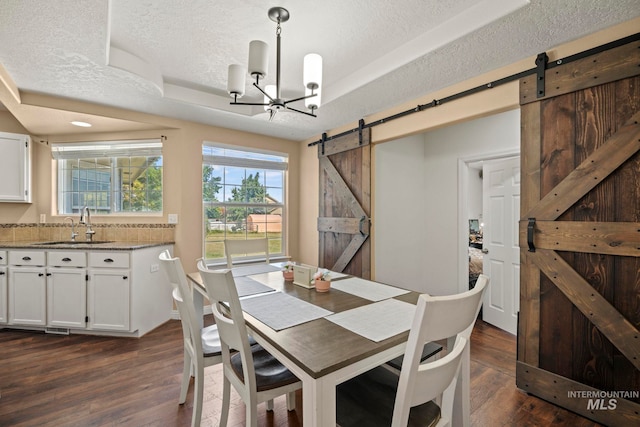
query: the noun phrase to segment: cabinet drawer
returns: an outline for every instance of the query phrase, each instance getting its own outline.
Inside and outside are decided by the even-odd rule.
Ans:
[[[12,265],[16,265],[45,266],[45,251],[9,251],[9,263]]]
[[[54,251],[48,253],[47,257],[49,266],[64,267],[86,267],[87,263],[86,258],[86,253],[82,251]]]
[[[7,252],[3,250],[0,250],[0,265],[6,265],[7,263]]]
[[[115,252],[106,252],[101,251],[97,252],[89,252],[89,267],[98,267],[105,268],[103,267],[118,268],[129,268],[130,263],[129,258],[129,252],[125,251]]]

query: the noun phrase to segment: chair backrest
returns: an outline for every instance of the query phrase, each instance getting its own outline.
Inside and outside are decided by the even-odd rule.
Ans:
[[[248,339],[248,334],[232,271],[228,269],[220,270],[208,270],[203,261],[198,261],[198,268],[204,284],[218,330],[222,346],[222,357],[225,367],[230,367],[230,349],[238,350],[241,356],[244,379],[243,384],[234,384],[238,387],[245,387],[252,393],[256,393],[257,387],[253,359]]]
[[[227,261],[227,267],[232,269],[233,261],[233,257],[237,255],[264,255],[266,259],[266,263],[269,263],[269,247],[267,238],[262,238],[258,239],[248,239],[244,240],[228,239],[224,241],[225,254]]]
[[[468,341],[482,304],[483,296],[489,282],[489,278],[485,275],[480,275],[474,288],[468,291],[452,295],[442,296],[431,296],[427,294],[420,295],[420,298],[425,300],[426,304],[424,316],[424,322],[428,325],[436,325],[436,327],[428,327],[420,328],[420,339],[424,343],[431,341],[436,341],[453,337],[461,333]]]
[[[174,302],[178,309],[181,320],[183,331],[183,337],[186,349],[191,353],[192,357],[202,357],[203,353],[201,333],[199,329],[193,300],[189,286],[181,263],[179,258],[172,258],[168,250],[166,250],[160,253],[159,258],[161,265],[171,284],[173,289],[172,294]]]
[[[419,365],[419,354],[421,349],[416,347],[418,358],[416,363],[402,368],[396,396],[392,421],[392,427],[405,427],[408,422],[411,407],[423,404],[441,396],[440,413],[444,424],[451,423],[455,390],[464,351],[468,343],[467,339],[459,335],[452,350],[445,356],[437,360]]]

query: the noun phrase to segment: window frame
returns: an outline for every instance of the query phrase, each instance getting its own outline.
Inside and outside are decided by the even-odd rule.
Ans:
[[[272,171],[282,172],[282,200],[278,203],[232,202],[224,201],[205,201],[204,191],[202,195],[202,256],[207,265],[226,265],[225,255],[215,258],[207,258],[207,244],[216,241],[207,239],[208,223],[206,209],[211,207],[234,208],[238,207],[255,208],[265,208],[265,216],[269,208],[278,207],[281,211],[281,226],[280,245],[281,251],[276,253],[270,251],[269,256],[271,260],[285,257],[287,252],[286,246],[287,224],[287,187],[289,154],[281,152],[205,141],[202,146],[202,166],[204,172],[204,166],[241,168],[245,170],[245,180],[249,171],[258,170],[267,172]],[[204,153],[208,149],[246,153],[250,156],[254,155],[259,158],[244,158],[231,155],[217,155]],[[233,257],[240,262],[264,261],[263,255],[255,255],[257,256]],[[227,184],[223,181],[219,184],[222,188],[221,194],[224,199],[224,190],[225,184],[229,187],[233,184]],[[263,159],[262,156],[274,156],[282,161]],[[226,235],[230,223],[225,221],[222,225]],[[245,239],[248,232],[245,226]],[[264,230],[268,239],[268,230]],[[202,184],[204,190],[204,180]]]

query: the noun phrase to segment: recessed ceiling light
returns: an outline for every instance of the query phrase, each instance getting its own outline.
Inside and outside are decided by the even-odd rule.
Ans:
[[[75,126],[84,127],[89,127],[93,126],[89,123],[80,121],[72,121],[71,124]]]

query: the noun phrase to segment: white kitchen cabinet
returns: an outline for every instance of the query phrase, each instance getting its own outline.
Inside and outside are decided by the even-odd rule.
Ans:
[[[31,203],[30,175],[30,169],[31,165],[30,160],[31,141],[28,135],[0,132],[0,151],[2,154],[0,157],[0,202],[14,202]]]
[[[52,327],[73,328],[85,328],[86,324],[87,273],[86,266],[86,253],[82,251],[50,251],[47,255],[47,325]]]
[[[171,287],[165,275],[160,272],[158,256],[163,250],[172,250],[171,245],[152,245],[148,247],[137,247],[133,244],[124,243],[113,250],[102,250],[73,248],[47,249],[23,249],[1,248],[0,255],[6,250],[8,259],[8,307],[6,325],[0,320],[2,327],[25,327],[52,332],[61,332],[60,328],[69,333],[139,337],[170,319],[172,311]],[[3,308],[0,304],[0,317]]]
[[[9,280],[8,285],[8,310],[9,314],[8,323],[29,326],[42,326],[46,325],[46,280],[44,267],[21,267],[9,266],[8,269]]]
[[[29,326],[46,326],[46,284],[45,255],[43,251],[9,251],[8,259],[9,265],[8,270],[8,323]]]
[[[102,251],[96,251],[88,253],[89,267],[88,296],[87,300],[88,310],[88,329],[120,331],[130,331],[130,302],[131,298],[130,285],[130,259],[131,255],[129,251],[108,252]]]
[[[6,324],[8,320],[7,309],[8,288],[7,287],[7,267],[6,269],[7,256],[6,251],[0,250],[0,324]]]

